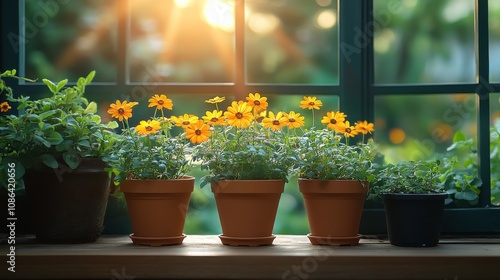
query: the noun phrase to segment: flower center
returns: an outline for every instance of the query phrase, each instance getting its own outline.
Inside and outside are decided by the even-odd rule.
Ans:
[[[272,124],[273,122],[273,125],[279,126],[277,125],[281,125],[280,124],[279,120],[273,120]]]
[[[240,112],[238,112],[235,114],[236,118],[241,119],[243,118],[243,114]]]
[[[289,122],[294,122],[297,121],[293,118],[289,118]]]
[[[4,110],[7,110],[8,109],[8,105],[4,104],[4,106],[3,104],[1,108]]]
[[[118,111],[118,113],[121,114],[119,115],[124,114],[124,109],[123,108],[119,108]]]
[[[218,118],[214,117],[211,119],[211,122],[218,122]]]
[[[261,104],[259,100],[255,100],[254,103],[257,107],[258,106]]]
[[[337,123],[336,119],[331,119],[330,122],[332,124],[336,124]]]
[[[352,130],[349,128],[347,128],[345,129],[346,133],[351,133]]]
[[[146,130],[148,131],[152,131],[154,129],[150,126],[146,126]]]
[[[315,104],[315,102],[309,102],[310,107],[311,106],[314,106]]]
[[[164,101],[162,100],[158,100],[158,104],[161,105],[165,104],[164,103]]]
[[[190,123],[190,122],[186,120],[187,121],[183,121],[182,124],[185,125],[189,125]]]
[[[200,135],[202,134],[201,130],[197,129],[196,131],[195,129],[195,134],[199,136]]]

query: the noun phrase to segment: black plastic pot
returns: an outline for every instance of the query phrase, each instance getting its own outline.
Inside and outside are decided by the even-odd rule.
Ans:
[[[437,245],[439,241],[444,205],[444,201],[448,195],[446,194],[384,194],[383,197],[389,238],[391,245],[406,247],[432,247]]]
[[[105,163],[98,159],[84,159],[76,169],[72,170],[67,167],[56,169],[45,168],[38,170],[30,170],[25,174],[24,179],[27,196],[30,204],[30,215],[34,225],[34,229],[38,241],[46,243],[86,243],[95,241],[101,234],[103,229],[103,222],[109,193],[110,181],[108,174],[104,171]]]

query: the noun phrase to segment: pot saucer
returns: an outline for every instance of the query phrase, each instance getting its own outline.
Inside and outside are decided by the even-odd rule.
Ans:
[[[134,236],[133,232],[129,236],[133,242],[133,244],[142,245],[144,245],[156,247],[166,245],[176,245],[181,244],[186,235],[177,236],[171,237],[140,237]]]
[[[267,237],[231,237],[222,235],[218,235],[224,245],[237,246],[263,246],[272,245],[273,241],[274,240],[276,236],[272,235]]]
[[[359,234],[355,236],[351,237],[334,237],[328,236],[324,237],[320,236],[314,236],[310,234],[307,235],[312,245],[355,245],[359,244],[359,241],[361,237]]]

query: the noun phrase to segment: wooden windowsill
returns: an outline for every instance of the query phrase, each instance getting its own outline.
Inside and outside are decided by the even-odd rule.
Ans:
[[[1,279],[188,279],[436,279],[460,280],[465,279],[500,279],[500,238],[452,239],[442,239],[438,247],[428,248],[403,248],[390,245],[387,241],[375,239],[362,239],[359,246],[312,246],[305,236],[277,235],[273,246],[257,247],[232,247],[222,245],[216,235],[191,235],[186,237],[182,245],[155,247],[133,245],[127,236],[102,236],[96,243],[72,245],[38,244],[24,240],[24,244],[16,244],[16,273],[8,272],[6,266],[8,245],[3,242],[0,259],[2,264]]]

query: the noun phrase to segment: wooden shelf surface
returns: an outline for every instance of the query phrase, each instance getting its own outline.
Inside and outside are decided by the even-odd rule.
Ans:
[[[447,279],[451,280],[474,279],[500,279],[500,238],[442,239],[438,246],[431,248],[405,248],[392,246],[385,240],[363,238],[358,246],[312,246],[305,236],[278,235],[272,246],[254,247],[234,247],[222,245],[218,237],[213,235],[188,235],[182,245],[155,247],[133,245],[128,236],[102,236],[96,243],[82,244],[38,244],[31,238],[17,239],[15,273],[7,271],[6,263],[9,246],[3,239],[0,260],[2,264],[0,279],[185,279],[366,279]]]

